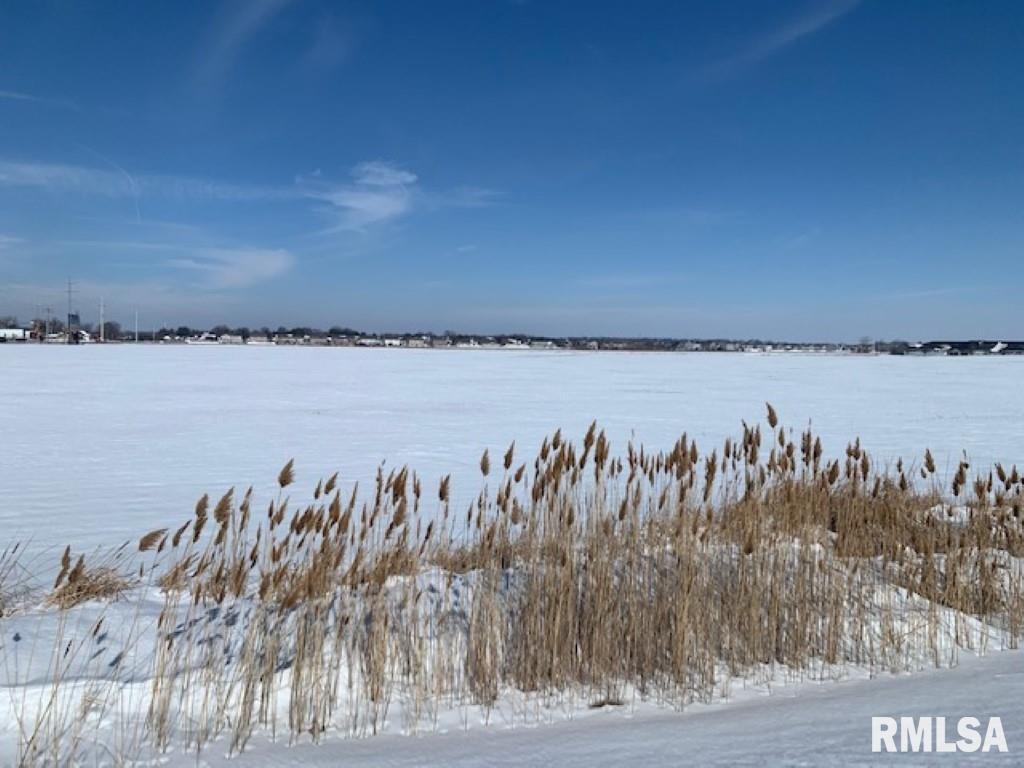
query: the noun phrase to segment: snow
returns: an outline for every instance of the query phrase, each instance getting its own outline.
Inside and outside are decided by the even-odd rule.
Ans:
[[[224,733],[197,755],[175,743],[162,755],[138,743],[142,720],[151,700],[150,658],[155,650],[157,616],[165,604],[158,590],[142,587],[125,600],[111,604],[83,604],[63,614],[37,608],[0,621],[0,765],[14,764],[19,728],[49,708],[65,713],[58,722],[74,722],[76,712],[91,712],[81,724],[89,764],[110,765],[109,754],[129,758],[134,765],[197,766],[331,766],[504,765],[617,766],[634,764],[773,765],[836,765],[877,764],[869,748],[871,716],[926,716],[1003,718],[1012,757],[1024,742],[1024,725],[1017,716],[1024,677],[1021,651],[1007,649],[1003,632],[940,607],[942,663],[956,664],[952,669],[932,670],[930,657],[906,658],[911,675],[845,664],[831,666],[812,662],[806,670],[792,670],[780,665],[763,665],[743,678],[728,678],[723,667],[712,701],[675,710],[626,687],[619,703],[594,709],[585,693],[533,694],[505,689],[492,707],[449,702],[418,721],[399,687],[379,735],[354,732],[349,712],[337,711],[321,744],[279,733],[275,740],[265,727],[257,730],[242,753],[229,758],[231,737]],[[229,617],[246,611],[244,604],[204,610],[198,618],[200,636],[225,638],[242,625]],[[895,630],[908,633],[924,603],[893,587],[888,598],[903,621]],[[277,707],[280,722],[287,722],[289,672],[283,671]],[[52,679],[59,668],[64,691],[54,699]],[[972,755],[938,756],[957,764],[969,763]],[[986,656],[955,648],[953,636]],[[445,580],[438,571],[421,577],[438,584]],[[471,583],[457,578],[456,596]],[[1000,755],[975,755],[988,763]]]
[[[387,766],[391,768],[438,765],[468,768],[535,765],[581,768],[644,765],[754,766],[949,765],[1019,765],[1024,744],[1024,719],[1019,718],[1024,662],[1020,651],[1009,651],[978,658],[965,658],[956,669],[922,672],[913,675],[823,683],[808,683],[755,692],[741,700],[690,708],[684,713],[662,712],[625,713],[613,707],[556,725],[509,729],[487,728],[417,737],[381,736],[370,739],[288,747],[255,741],[247,764],[270,767]],[[902,754],[872,754],[870,744],[871,716],[945,716],[953,720],[969,715],[984,719],[1000,715],[1008,746],[1008,753]],[[235,764],[212,749],[197,761],[194,755],[172,755],[166,764],[170,768],[193,766],[226,766]]]
[[[192,346],[86,346],[7,345],[0,349],[0,434],[5,442],[0,480],[0,522],[8,540],[30,538],[30,549],[51,561],[68,542],[78,550],[136,537],[141,532],[185,519],[203,491],[217,496],[229,487],[255,486],[257,501],[266,500],[280,466],[294,456],[300,487],[311,488],[318,478],[340,469],[342,481],[369,480],[379,462],[411,465],[429,486],[451,471],[456,499],[469,499],[478,491],[477,463],[484,448],[502,451],[514,439],[525,456],[555,427],[580,436],[594,418],[605,428],[616,452],[632,437],[656,448],[668,448],[684,430],[706,447],[740,431],[740,420],[763,420],[765,400],[773,403],[785,424],[800,430],[812,421],[831,455],[839,454],[856,435],[879,460],[919,460],[929,446],[941,471],[955,468],[965,449],[977,466],[1024,464],[1019,426],[1024,416],[1024,358],[969,357],[965,358],[777,354],[649,353]]]
[[[195,346],[0,346],[1,524],[6,542],[28,540],[27,567],[44,574],[68,542],[78,551],[110,546],[186,520],[201,493],[255,485],[257,508],[270,497],[279,467],[294,457],[302,496],[320,478],[340,469],[343,484],[369,481],[380,462],[411,465],[430,483],[451,471],[456,499],[472,498],[479,488],[478,459],[485,447],[500,452],[514,439],[526,456],[556,427],[580,436],[594,418],[606,429],[615,453],[630,439],[665,449],[684,431],[708,448],[764,416],[764,401],[771,401],[787,425],[799,430],[811,422],[833,456],[857,435],[879,463],[902,457],[919,462],[927,446],[944,474],[968,451],[974,472],[995,462],[1024,465],[1019,429],[1024,413],[1024,358],[947,358],[799,355],[591,353]],[[992,637],[983,658],[961,652],[959,667],[893,677],[857,667],[790,674],[780,667],[723,688],[715,701],[675,712],[629,696],[623,705],[590,710],[584,697],[546,704],[507,692],[492,712],[458,706],[438,713],[436,731],[411,735],[399,701],[382,736],[353,740],[336,728],[321,745],[270,743],[266,733],[255,734],[241,762],[263,766],[392,765],[627,765],[631,764],[780,765],[877,764],[869,745],[871,715],[1002,716],[1011,755],[932,755],[932,761],[955,763],[1013,761],[1024,745],[1024,723],[1016,716],[1024,686],[1020,651],[1003,651],[1005,638]],[[163,596],[142,586],[126,600],[109,605],[82,605],[62,616],[37,605],[4,620],[0,648],[0,766],[14,760],[19,717],[31,717],[46,699],[55,662],[63,670],[72,695],[59,706],[79,707],[76,697],[111,696],[90,724],[108,745],[133,739],[121,712],[145,712],[150,694],[149,668]],[[228,765],[223,738],[198,757],[173,750],[155,761],[166,766]],[[62,638],[79,638],[74,656],[55,661],[50,654]],[[914,762],[913,756],[887,756],[886,762]],[[988,631],[968,620],[968,633]]]
[[[553,726],[510,730],[483,730],[409,738],[382,737],[378,739],[285,749],[271,746],[260,750],[261,766],[328,766],[342,763],[352,766],[410,766],[427,765],[478,766],[558,765],[563,767],[697,764],[709,766],[771,765],[876,765],[880,763],[919,764],[921,755],[873,755],[870,751],[870,725],[872,715],[948,716],[955,719],[967,713],[983,718],[1001,714],[1010,751],[1007,755],[985,754],[930,755],[928,763],[969,764],[1017,764],[1024,739],[1024,724],[1017,718],[1023,661],[1017,651],[969,660],[956,669],[904,677],[792,686],[736,702],[694,708],[683,714],[661,712],[632,717],[610,708],[591,716]],[[214,766],[227,764],[212,753],[201,760],[200,765]],[[169,765],[186,765],[186,760],[170,760]]]

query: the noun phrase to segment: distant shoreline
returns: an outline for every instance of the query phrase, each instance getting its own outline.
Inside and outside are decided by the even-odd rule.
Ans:
[[[302,326],[272,330],[266,327],[256,329],[218,325],[206,330],[186,326],[129,332],[116,323],[103,324],[105,335],[89,325],[45,326],[35,323],[30,326],[0,328],[0,343],[55,344],[59,345],[120,343],[204,346],[304,346],[459,349],[614,351],[792,353],[872,354],[957,356],[980,355],[1024,355],[1024,341],[1008,341],[1000,339],[934,340],[925,341],[875,340],[865,336],[855,343],[778,341],[760,338],[703,338],[584,336],[546,336],[521,333],[479,334],[454,331],[434,332],[366,332],[334,325],[328,330]]]
[[[564,353],[605,352],[630,352],[672,354],[827,357],[1015,357],[1024,356],[1024,350],[1001,351],[979,350],[966,351],[925,349],[863,351],[850,348],[819,348],[793,346],[747,347],[730,349],[714,348],[688,349],[618,342],[594,347],[573,345],[531,346],[513,346],[490,344],[413,345],[403,344],[368,344],[309,342],[221,342],[141,341],[94,341],[77,343],[26,341],[0,341],[0,349],[7,347],[137,347],[268,348],[328,348],[332,349],[460,351],[467,352],[560,352]]]

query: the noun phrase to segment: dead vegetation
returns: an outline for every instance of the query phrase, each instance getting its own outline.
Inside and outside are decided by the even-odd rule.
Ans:
[[[20,563],[20,543],[15,543],[4,548],[0,553],[0,619],[10,613],[20,593],[25,591],[25,573]]]
[[[124,546],[104,558],[97,565],[87,564],[85,554],[73,560],[70,546],[64,550],[57,578],[45,602],[48,606],[66,610],[90,601],[111,601],[123,597],[138,581],[125,572]]]
[[[280,494],[260,512],[251,493],[225,492],[213,507],[204,495],[190,519],[147,534],[137,543],[165,597],[150,674],[146,737],[157,750],[180,744],[197,751],[219,736],[240,752],[255,731],[317,740],[329,727],[354,735],[377,733],[397,701],[408,732],[432,728],[442,707],[495,707],[508,690],[541,702],[570,696],[592,706],[615,706],[640,697],[679,707],[720,694],[729,680],[781,666],[793,671],[857,664],[881,671],[954,663],[958,647],[982,648],[990,635],[1014,646],[1023,617],[1021,505],[1024,484],[1017,470],[998,467],[971,480],[969,462],[960,463],[948,494],[942,492],[930,451],[921,463],[879,468],[857,440],[833,460],[810,430],[793,433],[769,405],[766,426],[744,424],[742,435],[706,451],[684,434],[668,451],[652,453],[631,444],[617,455],[595,424],[577,445],[556,431],[529,461],[519,461],[514,444],[496,460],[486,451],[480,461],[483,489],[467,509],[453,509],[450,478],[428,494],[420,477],[406,468],[378,473],[366,497],[334,476],[317,481],[310,501],[298,505],[287,495],[296,479],[292,461],[279,474]],[[64,609],[83,600],[124,593],[130,584],[67,555],[50,602]]]

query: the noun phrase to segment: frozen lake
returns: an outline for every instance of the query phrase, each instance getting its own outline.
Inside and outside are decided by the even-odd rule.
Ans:
[[[917,460],[929,446],[941,466],[955,463],[965,449],[978,467],[996,461],[1024,464],[1024,358],[928,358],[725,354],[588,353],[247,347],[61,347],[1,345],[0,350],[0,519],[4,542],[30,538],[33,549],[118,543],[150,529],[184,522],[201,493],[220,494],[230,486],[255,486],[258,502],[266,503],[279,467],[294,456],[298,475],[297,497],[304,498],[318,478],[339,469],[344,482],[371,482],[377,463],[408,464],[423,475],[431,504],[438,477],[451,471],[457,497],[468,498],[478,491],[478,458],[485,447],[501,452],[515,438],[519,459],[532,458],[543,436],[560,427],[578,438],[596,418],[619,451],[631,435],[652,448],[667,448],[685,430],[705,448],[740,431],[740,420],[763,420],[766,399],[776,406],[785,425],[800,429],[812,420],[830,454],[838,454],[858,434],[877,460],[899,456]]]

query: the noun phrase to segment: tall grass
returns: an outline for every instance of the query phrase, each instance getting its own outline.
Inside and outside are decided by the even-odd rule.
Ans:
[[[450,477],[429,493],[418,475],[405,468],[377,474],[367,494],[343,488],[336,475],[318,481],[308,502],[291,500],[295,472],[290,461],[280,472],[278,498],[258,510],[251,491],[201,499],[190,518],[147,533],[137,542],[145,569],[116,577],[107,564],[93,569],[67,554],[50,602],[64,612],[82,600],[123,593],[130,577],[159,589],[163,602],[142,676],[149,687],[135,748],[204,750],[215,739],[240,752],[257,730],[286,740],[319,739],[330,730],[358,737],[378,733],[395,711],[405,732],[434,729],[441,711],[473,708],[485,718],[504,700],[515,700],[523,721],[541,719],[549,704],[603,706],[644,699],[679,708],[726,693],[731,680],[772,676],[775,670],[817,675],[855,665],[879,672],[955,663],[959,648],[983,650],[989,642],[1015,647],[1022,630],[1022,477],[1000,466],[973,478],[966,460],[959,465],[948,490],[941,487],[930,451],[920,463],[878,467],[857,440],[831,460],[812,431],[789,431],[769,405],[766,425],[744,425],[741,436],[704,451],[684,434],[668,451],[652,452],[631,444],[618,456],[595,424],[577,444],[558,432],[543,441],[536,456],[522,461],[514,445],[497,459],[485,451],[480,462],[482,489],[469,508],[453,508]],[[52,739],[25,745],[20,757],[25,765],[80,750],[80,742],[55,746]]]

